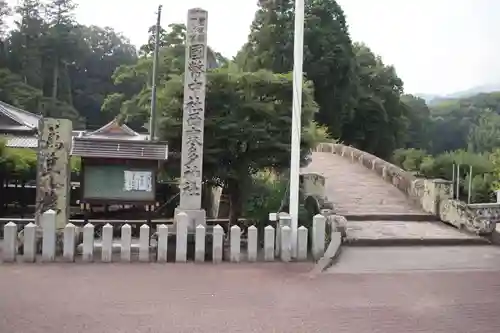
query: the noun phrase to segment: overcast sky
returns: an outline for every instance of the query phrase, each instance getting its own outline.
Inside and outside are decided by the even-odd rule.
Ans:
[[[494,17],[500,15],[500,0],[338,0],[345,12],[353,40],[365,42],[373,51],[382,56],[384,61],[395,66],[399,75],[404,81],[406,91],[410,93],[425,93],[444,94],[462,90],[481,84],[500,83],[500,20]],[[142,45],[146,40],[148,27],[154,23],[156,7],[160,4],[164,5],[162,24],[166,25],[174,22],[185,22],[187,10],[193,7],[201,7],[209,11],[209,45],[226,56],[234,56],[246,39],[257,5],[257,0],[78,0],[77,18],[80,23],[112,27],[128,36],[135,45]],[[8,1],[15,4],[17,0]]]

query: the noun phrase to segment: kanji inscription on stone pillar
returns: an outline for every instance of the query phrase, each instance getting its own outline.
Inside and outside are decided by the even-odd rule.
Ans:
[[[202,191],[202,176],[205,104],[207,57],[207,26],[208,12],[202,9],[196,8],[188,10],[188,16],[186,40],[186,57],[184,91],[183,120],[180,196],[180,204],[177,210],[185,212],[190,218],[190,228],[195,227],[200,224],[205,224],[206,213],[201,207]]]
[[[37,168],[37,182],[36,209],[35,218],[38,224],[41,215],[48,210],[54,210],[56,213],[56,225],[57,229],[62,229],[68,223],[69,215],[70,175],[71,170],[70,163],[70,154],[72,135],[72,121],[65,119],[44,118],[41,122],[40,126]]]

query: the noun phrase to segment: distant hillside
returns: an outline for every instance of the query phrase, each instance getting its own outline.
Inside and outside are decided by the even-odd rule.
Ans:
[[[443,96],[430,94],[415,94],[415,96],[419,97],[425,100],[428,104],[432,105],[440,102],[446,100],[452,99],[467,98],[482,93],[489,93],[493,92],[500,91],[500,82],[495,84],[490,84],[478,86],[462,91],[457,92],[449,94]]]

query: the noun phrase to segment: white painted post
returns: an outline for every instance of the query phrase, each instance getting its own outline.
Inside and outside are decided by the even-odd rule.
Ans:
[[[307,260],[308,240],[308,229],[303,226],[301,226],[298,230],[298,250],[297,259],[300,260]]]
[[[142,262],[149,262],[150,260],[149,246],[150,244],[150,228],[148,225],[144,224],[140,227],[139,244],[139,261]]]
[[[278,214],[278,219],[275,231],[276,242],[274,243],[276,244],[275,249],[275,255],[278,256],[280,255],[281,247],[280,248],[281,240],[281,231],[283,226],[287,226],[291,227],[292,219],[291,221],[291,216],[285,212],[282,212]]]
[[[131,260],[131,226],[128,224],[124,224],[121,228],[121,261],[130,262]]]
[[[42,214],[41,218],[42,234],[42,260],[48,262],[54,261],[56,252],[56,212],[52,210],[49,210]]]
[[[160,262],[167,262],[168,237],[168,226],[163,224],[159,226],[157,230],[158,234],[158,238],[157,253],[157,261]]]
[[[269,226],[265,227],[264,234],[264,260],[267,261],[274,261],[275,253],[275,231],[273,227],[269,225]]]
[[[273,225],[277,227],[275,228],[279,228],[279,222],[278,213],[269,213],[269,219],[271,227]],[[275,254],[273,255],[277,256],[279,250],[275,249]],[[278,241],[278,237],[277,233],[275,234],[276,240],[277,241]]]
[[[36,246],[36,239],[37,227],[34,223],[30,223],[24,227],[24,231],[23,258],[25,262],[35,262],[37,249]]]
[[[204,262],[205,258],[205,242],[206,230],[204,226],[200,224],[196,227],[195,236],[195,262]]]
[[[85,262],[91,262],[93,261],[94,253],[94,227],[91,223],[87,223],[84,227],[83,234],[83,243],[82,260]]]
[[[75,258],[75,250],[76,246],[75,242],[76,238],[76,226],[71,223],[69,223],[65,226],[64,230],[63,251],[63,256],[65,260],[69,262],[73,262]]]
[[[213,240],[212,259],[213,263],[218,263],[222,262],[223,250],[223,244],[224,232],[223,228],[219,225],[216,225],[213,229]]]
[[[8,222],[4,227],[4,231],[3,254],[3,262],[13,262],[16,260],[17,250],[17,225],[12,222]]]
[[[230,258],[231,262],[239,262],[240,260],[241,244],[241,230],[239,226],[235,225],[231,227],[230,232]]]
[[[283,226],[281,232],[281,250],[280,252],[281,256],[281,260],[284,262],[289,262],[291,261],[292,253],[292,229],[288,226]]]
[[[183,212],[179,212],[176,217],[176,262],[187,262],[187,234],[188,230],[189,218],[187,214]]]
[[[312,247],[312,252],[314,260],[319,260],[323,256],[325,248],[326,218],[322,215],[318,214],[313,217],[313,224]]]
[[[107,223],[102,229],[102,243],[101,258],[102,262],[111,262],[112,260],[113,235],[113,227],[111,224]]]
[[[251,225],[248,229],[247,240],[247,251],[248,261],[253,262],[257,261],[257,249],[258,235],[258,231],[256,227]]]

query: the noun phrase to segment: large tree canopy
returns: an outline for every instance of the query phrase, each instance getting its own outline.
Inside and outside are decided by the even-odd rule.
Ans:
[[[1,77],[0,88],[2,89],[3,101],[28,110],[48,116],[69,118],[74,121],[74,128],[85,127],[94,128],[100,126],[107,120],[100,111],[105,96],[115,92],[116,88],[111,77],[117,67],[136,62],[137,57],[135,48],[122,36],[110,28],[88,27],[80,25],[75,20],[73,14],[76,4],[70,0],[54,0],[43,2],[39,0],[21,0],[13,10],[7,6],[6,1],[0,1],[0,65]],[[4,23],[13,11],[18,15],[14,28],[9,31]]]
[[[313,82],[315,91],[315,99],[319,107],[319,111],[316,116],[319,123],[326,125],[333,136],[342,139],[344,134],[344,125],[351,121],[357,96],[357,82],[355,57],[344,14],[339,5],[334,0],[312,0],[307,2],[305,11],[304,52],[304,71],[307,79]],[[293,63],[294,0],[275,1],[269,0],[261,0],[252,26],[248,41],[236,57],[236,61],[243,69],[250,71],[265,69],[278,73],[286,73],[292,71]]]
[[[230,72],[225,68],[208,74],[208,79],[205,116],[204,157],[204,178],[208,181],[225,187],[230,199],[230,218],[233,223],[240,215],[246,186],[250,180],[250,176],[261,170],[269,170],[282,171],[288,168],[290,156],[291,120],[291,99],[293,88],[291,75],[279,75],[264,71],[254,73]],[[161,138],[169,142],[169,146],[175,151],[181,151],[183,86],[181,77],[171,79],[159,92],[160,127],[159,134]],[[316,111],[316,105],[313,99],[311,85],[306,83],[303,96],[304,103],[302,122],[305,132],[302,139],[303,157],[305,158],[308,150],[313,146],[314,131],[310,126]]]
[[[356,44],[354,48],[356,57],[358,78],[359,78],[359,98],[355,108],[353,119],[345,125],[345,130],[342,138],[347,142],[356,146],[361,149],[375,154],[383,158],[390,157],[394,149],[399,147],[403,144],[406,133],[407,123],[404,113],[404,107],[400,98],[403,91],[403,83],[396,73],[393,67],[384,65],[380,57],[375,56],[368,47],[362,44]]]
[[[229,196],[231,205],[230,213],[233,223],[240,215],[245,193],[243,189],[250,180],[250,176],[262,170],[282,171],[288,168],[290,156],[292,97],[293,86],[290,74],[274,74],[268,71],[245,72],[232,69],[228,66],[210,70],[207,77],[204,147],[204,165],[203,174],[205,181],[224,187]],[[181,25],[171,25],[169,31],[162,31],[163,40],[159,58],[158,79],[158,134],[160,138],[167,141],[172,151],[180,151],[182,135],[183,89],[184,58],[185,54],[184,41],[185,27]],[[117,116],[138,129],[148,122],[150,114],[150,78],[151,56],[143,55],[136,64],[118,68],[113,78],[120,92],[109,95],[103,106],[103,112]],[[303,141],[303,159],[307,154],[318,134],[313,120],[317,109],[311,83],[304,83],[302,122],[304,130]],[[170,174],[174,173],[178,176],[180,160],[172,160],[168,168]],[[216,60],[224,66],[228,61],[217,56],[216,52],[210,51]],[[145,55],[150,47],[146,45],[142,49]]]

